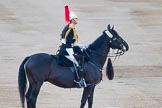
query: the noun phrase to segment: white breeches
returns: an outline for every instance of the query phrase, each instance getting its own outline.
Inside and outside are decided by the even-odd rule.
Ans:
[[[74,63],[75,63],[75,64],[78,68],[79,65],[77,61],[74,56],[74,53],[73,48],[66,48],[66,50],[69,55],[64,56],[67,58]]]

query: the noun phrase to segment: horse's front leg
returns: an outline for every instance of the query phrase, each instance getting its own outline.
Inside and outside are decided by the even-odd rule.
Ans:
[[[88,97],[88,108],[92,108],[93,100],[94,90],[95,86],[94,86],[89,96]]]
[[[91,93],[94,94],[92,93],[94,90],[94,85],[91,85],[91,86],[84,88],[83,95],[82,94],[81,104],[80,108],[84,108],[85,105],[87,100]],[[93,106],[91,105],[92,106],[88,108],[90,108]]]

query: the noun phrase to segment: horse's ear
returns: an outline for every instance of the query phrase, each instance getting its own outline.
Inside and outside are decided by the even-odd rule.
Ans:
[[[108,30],[112,29],[111,28],[110,23],[107,27]]]
[[[114,26],[113,24],[112,30],[114,30]]]

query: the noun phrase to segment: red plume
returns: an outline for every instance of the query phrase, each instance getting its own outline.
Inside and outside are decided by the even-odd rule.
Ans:
[[[69,15],[70,13],[68,5],[65,5],[65,21],[68,25],[70,23],[70,19]]]

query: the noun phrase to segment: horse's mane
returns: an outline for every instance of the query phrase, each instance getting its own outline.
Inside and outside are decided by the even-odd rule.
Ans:
[[[88,49],[95,50],[97,50],[99,47],[100,49],[100,47],[103,43],[105,41],[106,37],[103,33],[102,35],[98,37],[95,41],[88,46]]]

